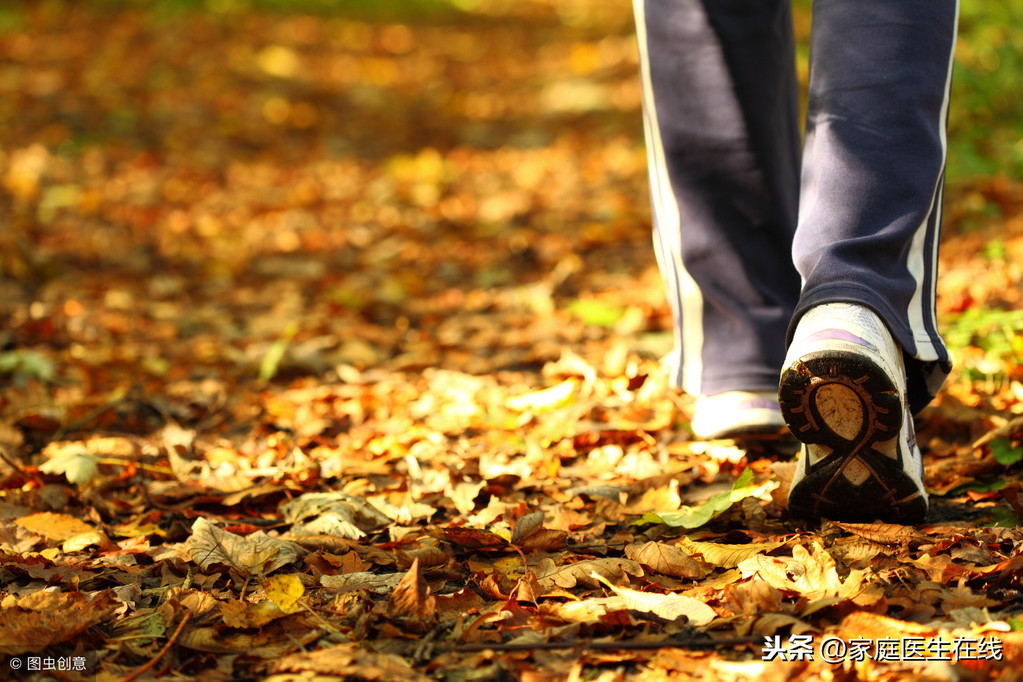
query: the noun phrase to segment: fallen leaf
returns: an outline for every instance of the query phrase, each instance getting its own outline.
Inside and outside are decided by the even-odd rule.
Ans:
[[[3,653],[12,654],[41,651],[53,646],[73,639],[93,625],[106,621],[120,606],[112,590],[104,590],[90,597],[80,592],[38,592],[19,599],[14,606],[4,606],[0,623],[0,643]]]
[[[455,526],[431,529],[430,533],[435,537],[466,549],[491,549],[506,548],[510,545],[507,540],[489,531],[472,528]]]
[[[708,605],[698,600],[678,594],[665,594],[647,593],[614,585],[601,574],[593,573],[590,577],[606,586],[622,599],[626,609],[653,614],[668,621],[674,621],[684,616],[689,624],[696,626],[706,625],[717,617],[717,613]]]
[[[273,576],[264,581],[262,585],[268,598],[285,613],[293,613],[299,609],[297,602],[305,594],[305,588],[299,577],[293,574],[283,574]]]
[[[543,512],[536,511],[525,515],[518,519],[513,529],[511,540],[511,544],[518,544],[525,538],[541,529],[544,520],[544,516]]]
[[[775,481],[766,481],[760,484],[751,484],[753,473],[751,469],[745,469],[735,482],[731,490],[720,493],[695,506],[684,506],[677,511],[655,513],[647,512],[637,523],[662,523],[672,527],[697,528],[704,525],[717,516],[728,510],[734,503],[749,497],[760,499],[769,499],[770,494],[779,484]]]
[[[737,545],[728,545],[717,543],[693,541],[683,536],[677,544],[687,552],[700,556],[707,563],[725,568],[734,568],[747,559],[755,555],[772,551],[784,545],[782,542],[753,543]]]
[[[230,600],[220,603],[220,611],[224,624],[230,627],[240,629],[259,628],[273,621],[289,615],[272,601],[264,601],[253,603],[237,600]]]
[[[899,545],[914,540],[927,539],[911,526],[904,526],[896,524],[882,523],[853,523],[831,522],[836,526],[848,532],[876,543],[887,545]]]
[[[550,410],[566,404],[571,401],[579,381],[571,378],[549,388],[525,393],[506,399],[505,404],[508,408],[520,412],[528,410],[538,412]]]
[[[52,540],[64,541],[79,535],[97,532],[92,526],[70,515],[48,512],[42,512],[15,519],[14,523],[32,532]]]
[[[377,594],[388,594],[394,590],[400,582],[403,576],[397,573],[382,575],[369,572],[356,572],[343,575],[324,575],[320,577],[320,585],[328,589],[341,593],[362,590]]]
[[[415,559],[410,568],[391,593],[388,600],[388,610],[394,615],[425,621],[433,620],[436,612],[436,602],[419,568],[418,559]]]
[[[215,564],[223,564],[236,569],[247,575],[262,576],[298,559],[300,555],[292,543],[274,539],[259,531],[243,537],[219,528],[200,517],[192,525],[192,534],[184,544],[185,549],[192,560],[202,568],[206,569]]]
[[[695,579],[703,578],[708,571],[686,551],[670,545],[651,541],[641,545],[627,545],[625,549],[625,556],[658,573],[680,578]]]
[[[327,535],[350,539],[357,539],[365,536],[367,531],[371,531],[387,525],[390,519],[364,500],[351,495],[338,492],[328,493],[306,493],[279,507],[285,522],[293,524],[292,535]]]
[[[45,473],[64,474],[69,482],[76,485],[84,485],[95,479],[99,472],[96,455],[83,450],[66,449],[55,454],[38,468]]]
[[[376,682],[431,682],[432,678],[418,672],[399,656],[391,654],[368,651],[358,643],[347,643],[314,651],[288,655],[275,663],[273,669],[277,672],[303,672],[337,676],[352,679],[372,680]]]
[[[630,575],[640,577],[645,574],[639,563],[630,559],[603,558],[584,560],[557,567],[552,559],[544,559],[536,571],[539,585],[543,590],[548,590],[556,586],[568,589],[580,583],[595,588],[599,583],[592,576],[596,574],[616,584],[628,583]]]

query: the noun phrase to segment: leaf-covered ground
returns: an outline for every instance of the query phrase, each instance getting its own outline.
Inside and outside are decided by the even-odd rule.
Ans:
[[[1019,479],[1023,444],[1023,186],[1000,176],[962,177],[950,188],[939,307],[959,365],[941,398],[918,422],[934,510],[916,527],[797,522],[785,513],[786,446],[745,454],[726,442],[694,443],[687,428],[692,400],[668,388],[658,360],[670,347],[670,321],[650,245],[637,61],[628,4],[557,1],[362,4],[308,16],[223,0],[204,3],[25,2],[0,10],[0,656],[0,675],[38,679],[656,680],[661,679],[1014,679],[1023,664],[1023,530]],[[764,637],[788,647],[808,634],[814,645],[865,638],[874,649],[841,663],[764,658]],[[10,669],[35,657],[46,670]]]

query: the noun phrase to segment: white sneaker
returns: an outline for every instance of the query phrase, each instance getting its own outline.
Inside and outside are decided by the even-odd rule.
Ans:
[[[797,516],[853,521],[917,522],[923,519],[929,504],[922,480],[922,461],[906,399],[906,376],[902,353],[885,325],[873,311],[856,304],[830,303],[811,308],[799,321],[781,375],[779,396],[782,413],[793,435],[804,443],[789,492],[789,512]]]
[[[785,434],[785,423],[778,404],[777,394],[773,392],[730,391],[710,396],[701,396],[697,398],[691,425],[694,435],[703,440],[725,439],[746,440],[769,440]]]

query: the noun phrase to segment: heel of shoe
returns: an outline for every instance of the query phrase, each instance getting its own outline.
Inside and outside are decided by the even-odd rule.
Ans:
[[[807,353],[792,362],[782,375],[779,390],[780,407],[785,420],[794,436],[804,443],[801,461],[789,495],[789,508],[792,515],[811,518],[824,517],[855,521],[887,520],[909,522],[922,520],[927,508],[927,499],[918,482],[906,471],[904,460],[914,454],[904,451],[916,445],[901,440],[905,407],[898,388],[887,372],[869,358],[856,352],[832,350]]]

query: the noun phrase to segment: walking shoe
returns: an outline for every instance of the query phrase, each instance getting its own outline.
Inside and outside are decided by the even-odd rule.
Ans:
[[[695,435],[701,439],[768,440],[781,436],[785,430],[785,425],[778,403],[777,395],[773,392],[730,391],[710,396],[699,396],[696,401],[691,427]]]
[[[921,522],[929,505],[922,481],[922,461],[906,399],[906,376],[902,353],[884,324],[873,311],[855,304],[831,303],[812,308],[799,321],[781,375],[779,397],[782,414],[793,435],[803,443],[789,494],[789,510],[795,516],[853,521]]]

